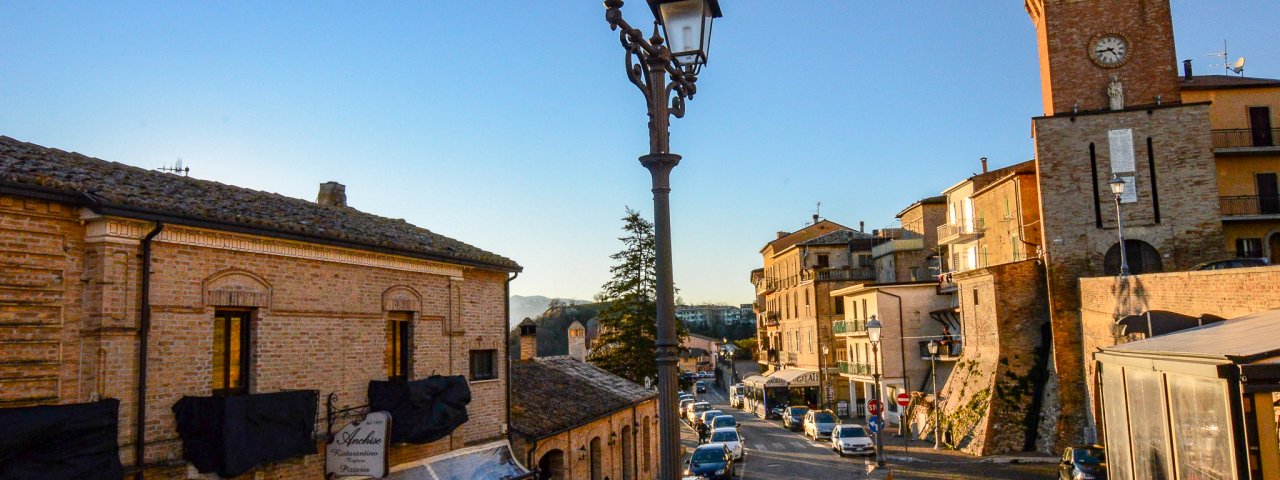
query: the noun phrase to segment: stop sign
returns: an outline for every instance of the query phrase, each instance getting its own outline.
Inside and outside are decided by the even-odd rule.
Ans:
[[[875,399],[867,401],[867,409],[869,414],[874,416],[880,414],[881,410],[881,405],[879,401]]]
[[[896,396],[898,405],[904,407],[908,406],[910,400],[910,396],[906,393],[901,393]]]

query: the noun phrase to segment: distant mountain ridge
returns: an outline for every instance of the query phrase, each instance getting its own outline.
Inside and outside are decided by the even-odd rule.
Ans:
[[[509,326],[513,326],[520,322],[523,318],[535,318],[544,313],[554,298],[542,296],[528,296],[512,295],[510,298],[510,307]],[[592,301],[586,300],[582,300],[562,298],[558,298],[561,302],[565,303],[578,304],[589,303]]]

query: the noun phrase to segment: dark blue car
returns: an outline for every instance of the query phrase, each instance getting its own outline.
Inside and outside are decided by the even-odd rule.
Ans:
[[[685,475],[701,476],[711,480],[729,480],[735,475],[733,459],[727,447],[723,444],[708,444],[697,447],[691,455]]]

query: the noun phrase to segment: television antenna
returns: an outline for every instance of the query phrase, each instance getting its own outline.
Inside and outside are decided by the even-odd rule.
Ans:
[[[158,168],[157,170],[164,172],[176,174],[181,173],[184,177],[189,176],[189,167],[184,167],[182,158],[178,157],[176,161],[172,166],[166,165]]]
[[[1206,54],[1208,56],[1219,57],[1223,63],[1210,65],[1212,67],[1216,67],[1220,66],[1224,68],[1224,75],[1228,75],[1233,72],[1243,77],[1243,70],[1245,63],[1245,57],[1240,57],[1233,63],[1228,62],[1229,55],[1226,41],[1224,38],[1224,46],[1222,51]]]
[[[819,200],[816,204],[816,207],[814,215],[814,223],[816,224],[818,220],[819,217],[820,219],[821,202]]]

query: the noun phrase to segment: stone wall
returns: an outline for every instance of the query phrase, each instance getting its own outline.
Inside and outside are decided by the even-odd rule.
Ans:
[[[320,399],[335,392],[341,405],[365,404],[368,381],[387,378],[384,362],[389,312],[413,312],[413,377],[469,374],[469,350],[494,350],[498,379],[471,382],[470,420],[445,439],[426,445],[392,447],[391,465],[487,441],[503,439],[506,420],[504,273],[303,243],[168,225],[152,244],[152,316],[148,360],[146,460],[149,478],[182,478],[187,474],[170,407],[184,395],[210,395],[212,387],[213,316],[219,310],[251,311],[249,380],[252,393],[308,388],[320,391]],[[85,214],[70,206],[6,197],[0,199],[0,253],[8,264],[0,288],[5,298],[0,354],[0,406],[86,402],[101,397],[119,398],[121,459],[128,468],[133,462],[141,260],[139,239],[153,228],[153,224]],[[323,457],[318,455],[259,468],[265,478],[322,477]],[[9,348],[15,342],[40,348]]]
[[[513,438],[512,447],[517,459],[531,470],[537,468],[548,452],[559,451],[563,456],[563,480],[591,480],[591,458],[590,451],[592,439],[600,439],[601,450],[600,463],[601,478],[622,479],[630,478],[639,479],[656,478],[659,466],[659,437],[656,399],[650,399],[634,406],[593,421],[541,439],[528,439],[518,435]],[[610,444],[611,434],[617,434],[617,440]],[[624,463],[632,469],[624,475]],[[628,438],[634,434],[634,441]]]
[[[941,392],[943,442],[976,456],[1024,450],[1029,432],[1029,419],[1038,418],[1032,407],[1036,404],[1037,367],[1043,364],[1048,353],[1042,350],[1042,328],[1048,318],[1043,269],[1035,259],[965,272],[956,276],[963,331],[964,349]]]

